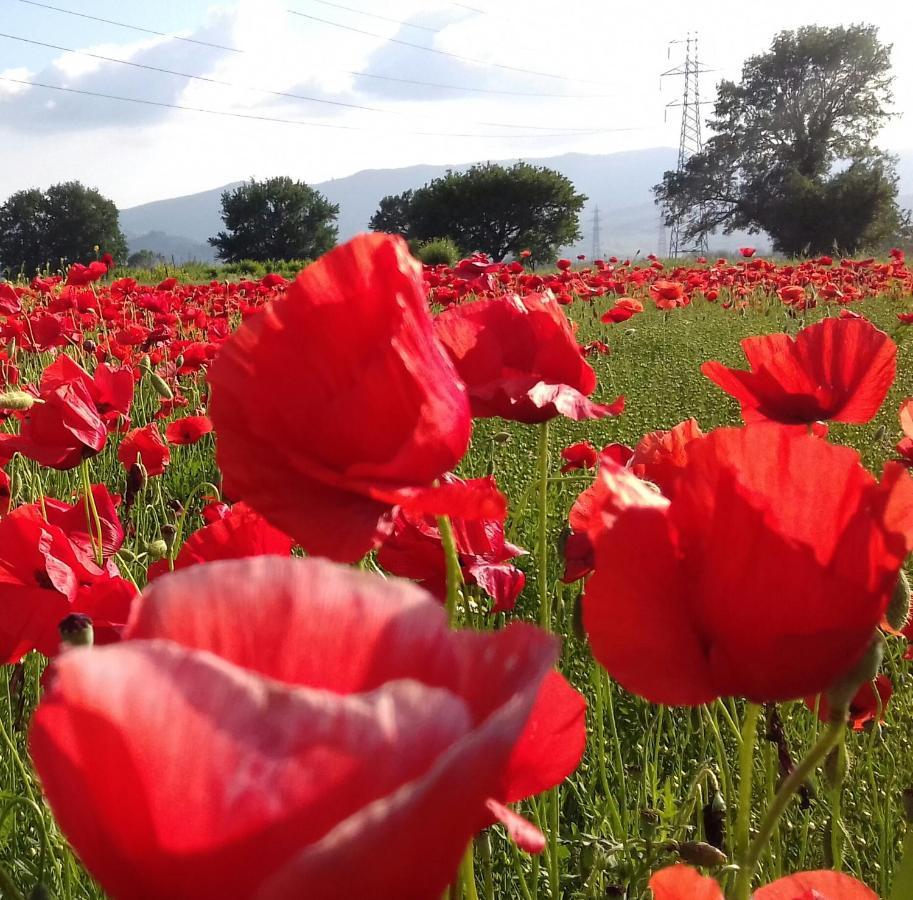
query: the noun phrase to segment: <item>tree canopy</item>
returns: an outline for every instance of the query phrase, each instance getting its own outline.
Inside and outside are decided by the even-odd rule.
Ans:
[[[114,203],[92,188],[87,188],[77,181],[55,184],[43,192],[38,189],[23,190],[11,195],[0,208],[0,265],[10,272],[22,271],[30,275],[45,266],[58,267],[61,263],[84,262],[95,259],[98,253],[110,253],[115,260],[122,261],[127,255],[127,245],[119,226],[118,212]]]
[[[282,176],[259,181],[252,180],[231,191],[224,192],[221,197],[222,218],[227,229],[208,241],[216,248],[219,258],[230,263],[246,259],[259,261],[274,260],[313,259],[328,251],[335,245],[338,233],[336,223],[339,207],[307,184]]]
[[[420,188],[383,198],[369,225],[374,230],[401,234],[411,240],[428,241],[440,238],[452,239],[464,255],[479,250],[498,260],[528,248],[534,260],[552,259],[560,247],[580,239],[578,216],[587,198],[577,192],[569,179],[554,170],[519,162],[509,167],[491,163],[474,165],[463,173],[450,171]]]
[[[709,127],[713,133],[701,152],[689,158],[682,172],[667,172],[655,191],[668,225],[680,221],[686,239],[695,239],[721,228],[726,234],[738,229],[768,232],[777,250],[792,255],[840,250],[850,252],[892,240],[902,233],[906,224],[896,204],[897,182],[893,159],[875,146],[874,139],[890,114],[891,84],[890,46],[880,43],[874,26],[858,25],[847,27],[806,27],[777,34],[768,52],[746,60],[739,83],[723,80],[720,85]]]

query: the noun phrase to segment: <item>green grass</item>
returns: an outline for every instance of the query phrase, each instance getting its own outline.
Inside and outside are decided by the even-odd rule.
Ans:
[[[476,841],[476,874],[481,898],[592,898],[645,896],[648,873],[676,859],[666,842],[702,838],[701,809],[716,783],[726,804],[729,835],[738,806],[740,702],[727,701],[691,711],[656,707],[625,693],[591,662],[586,643],[575,634],[574,612],[579,586],[561,586],[558,542],[574,497],[590,480],[579,473],[558,477],[558,450],[575,441],[635,443],[645,433],[694,415],[704,429],[739,422],[737,404],[700,375],[700,363],[712,358],[743,366],[738,340],[748,335],[797,329],[835,309],[817,309],[798,319],[789,317],[781,305],[760,301],[757,308],[740,314],[703,302],[666,314],[651,310],[620,325],[604,325],[597,320],[608,300],[573,305],[568,312],[578,323],[581,344],[599,337],[610,345],[612,354],[590,358],[599,376],[598,400],[627,397],[627,409],[620,418],[585,423],[556,420],[550,427],[549,553],[546,577],[553,608],[552,629],[565,638],[561,668],[589,700],[587,753],[578,771],[559,789],[560,833],[555,854],[536,859],[517,853],[497,827]],[[884,726],[846,738],[850,764],[843,798],[844,866],[886,897],[904,833],[899,793],[913,782],[913,685],[900,641],[890,641],[884,666],[896,689]],[[40,798],[37,784],[16,762],[26,759],[25,724],[36,700],[40,660],[26,662],[21,699],[16,698],[14,669],[6,667],[0,685],[0,717],[7,740],[0,737],[0,859],[26,896],[38,877],[42,828],[48,832],[49,852],[44,881],[55,898],[92,898],[102,896],[64,851],[64,844]],[[536,547],[537,521],[534,489],[538,429],[494,419],[479,422],[462,473],[477,476],[492,470],[511,502],[510,537],[531,551]],[[175,447],[167,474],[152,481],[130,516],[134,531],[121,555],[123,567],[141,583],[146,547],[176,515],[167,502],[176,497],[187,512],[184,535],[200,524],[198,510],[216,475],[210,437],[193,447]],[[913,394],[913,332],[897,323],[898,299],[882,297],[853,306],[895,337],[900,349],[897,381],[876,420],[862,427],[832,427],[831,439],[857,447],[870,469],[879,470],[900,435],[896,412],[901,400]],[[825,866],[829,811],[826,788],[816,777],[813,798],[806,808],[793,804],[761,861],[763,882],[792,871]],[[39,491],[64,497],[75,487],[77,473],[49,473],[18,457],[11,465],[18,503],[36,499]],[[777,786],[777,757],[761,728],[755,762],[753,827]],[[800,758],[818,734],[818,721],[797,702],[779,705],[793,757]],[[121,491],[125,477],[111,446],[92,462],[92,478]],[[519,562],[530,576],[515,615],[537,619],[538,572],[532,554]],[[154,406],[150,385],[141,385],[133,424],[143,425]],[[544,796],[523,806],[532,820],[548,825],[549,802]],[[550,883],[549,869],[560,874],[556,891]]]

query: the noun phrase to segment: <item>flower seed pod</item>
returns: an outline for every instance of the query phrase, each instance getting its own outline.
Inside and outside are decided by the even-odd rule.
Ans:
[[[161,397],[166,400],[172,400],[174,396],[172,390],[165,380],[160,377],[154,370],[149,369],[147,373],[154,390]]]
[[[22,411],[30,409],[36,403],[37,398],[31,394],[25,391],[14,390],[0,393],[0,410],[9,411]]]
[[[899,573],[897,582],[885,615],[886,621],[890,627],[897,631],[902,630],[908,622],[910,614],[910,599],[911,591],[909,581],[902,568]]]
[[[176,527],[170,524],[166,524],[161,527],[160,532],[169,552],[173,546],[177,531]]]
[[[702,810],[702,817],[705,835],[707,842],[723,852],[724,847],[726,828],[726,805],[723,797],[719,790],[715,790],[709,801],[704,806]]]
[[[165,540],[161,539],[157,539],[147,543],[146,548],[147,553],[153,561],[157,561],[166,557],[168,553],[168,546]]]
[[[678,842],[675,851],[681,860],[691,865],[712,868],[724,865],[728,860],[727,856],[716,847],[704,842],[696,841]]]
[[[91,618],[87,614],[73,613],[64,618],[59,624],[58,629],[62,643],[71,647],[86,646],[92,646],[94,641],[94,630]]]

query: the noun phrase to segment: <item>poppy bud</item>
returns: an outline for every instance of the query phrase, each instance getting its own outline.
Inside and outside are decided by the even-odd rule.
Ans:
[[[94,353],[97,348],[96,342],[90,339],[85,339],[83,342],[83,350],[88,353]]]
[[[645,808],[640,811],[640,815],[642,820],[646,826],[651,828],[657,826],[660,821],[660,814],[655,809],[649,808]]]
[[[14,390],[0,393],[0,410],[13,411],[22,411],[30,409],[35,403],[40,401],[30,393],[23,391]]]
[[[885,619],[890,627],[897,631],[902,630],[909,620],[910,612],[910,598],[911,592],[910,585],[905,572],[901,570],[885,615]]]
[[[850,703],[861,685],[874,679],[882,661],[884,646],[884,639],[877,632],[868,649],[853,668],[838,680],[827,692],[827,698],[831,711],[831,722],[838,722],[846,719]]]
[[[711,868],[720,866],[726,863],[729,858],[717,848],[708,843],[697,841],[687,841],[685,842],[670,842],[665,846],[674,852],[685,862],[692,865]]]
[[[170,524],[166,524],[161,527],[160,532],[169,552],[173,545],[177,530],[175,526]]]
[[[876,431],[874,435],[874,442],[880,442],[884,439],[886,432],[886,427],[883,423]]]
[[[724,847],[725,837],[726,814],[727,808],[723,797],[719,790],[715,790],[712,796],[702,809],[702,816],[705,836],[708,843],[722,851]]]
[[[162,539],[158,539],[147,543],[146,548],[147,553],[152,560],[157,561],[166,557],[168,553],[168,545],[166,541]]]
[[[34,888],[29,896],[29,900],[51,900],[51,895],[47,888],[42,883],[38,883]]]
[[[572,632],[577,639],[582,642],[586,642],[586,634],[583,619],[583,592],[579,590],[573,602],[572,611]]]
[[[94,630],[91,618],[85,614],[73,613],[64,618],[59,624],[58,629],[62,643],[72,647],[85,646],[92,646],[94,639]]]
[[[501,431],[494,434],[492,438],[493,443],[504,444],[509,442],[511,438],[510,432],[505,431]]]

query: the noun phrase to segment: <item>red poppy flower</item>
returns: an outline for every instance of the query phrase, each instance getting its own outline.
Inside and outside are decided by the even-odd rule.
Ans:
[[[740,255],[744,258],[750,258],[754,256],[756,252],[756,248],[752,247],[743,247],[739,248]]]
[[[58,626],[67,615],[78,612],[91,616],[100,640],[113,639],[126,622],[134,592],[121,578],[105,573],[76,550],[62,529],[45,521],[37,504],[17,508],[0,521],[0,665],[16,662],[28,651],[36,649],[47,656],[57,655],[60,642]]]
[[[9,316],[17,315],[22,310],[20,296],[11,285],[3,281],[0,285],[0,313]]]
[[[913,397],[902,402],[899,411],[899,418],[904,437],[896,446],[896,452],[902,457],[905,464],[909,466],[913,465]]]
[[[595,572],[587,584],[582,612],[594,655],[623,686],[655,703],[697,705],[722,696],[742,696],[758,702],[786,700],[826,691],[864,653],[886,609],[913,535],[913,481],[899,463],[887,463],[880,484],[860,465],[857,453],[792,428],[761,425],[719,430],[689,443],[672,501],[651,490],[631,472],[604,460],[599,466],[592,512],[585,521],[595,548]]]
[[[463,576],[468,583],[480,585],[494,600],[493,613],[511,610],[525,584],[525,574],[507,562],[527,552],[505,541],[504,514],[496,517],[452,517],[452,525]],[[392,533],[379,550],[377,557],[379,564],[392,574],[418,581],[427,590],[443,602],[446,596],[446,561],[439,529],[434,518],[401,511],[394,522]],[[463,481],[449,474],[444,479],[446,486],[458,486],[467,493],[476,492],[487,493],[498,490],[492,478]]]
[[[213,428],[211,420],[204,415],[188,416],[174,421],[168,424],[165,431],[166,440],[171,444],[180,445],[194,444],[204,435],[211,432]]]
[[[86,504],[85,493],[81,495],[72,503],[52,498],[44,498],[44,512],[47,523],[62,529],[83,561],[94,564],[96,559],[96,546],[99,540],[99,525],[103,560],[109,560],[122,546],[125,534],[117,512],[115,500],[105,484],[94,484],[91,488],[95,509],[98,514],[98,527]]]
[[[600,321],[607,323],[617,323],[625,321],[634,315],[644,311],[643,305],[640,301],[630,298],[622,297],[617,300],[612,307],[601,317]]]
[[[174,570],[216,560],[239,559],[260,556],[289,556],[294,543],[292,539],[272,526],[261,516],[243,503],[237,503],[223,515],[190,535],[181,547],[174,561]],[[149,581],[168,572],[170,568],[167,560],[160,560],[149,567],[148,576]]]
[[[465,391],[435,336],[427,308],[420,264],[410,257],[403,240],[387,235],[363,235],[329,253],[300,274],[283,298],[271,302],[262,313],[247,320],[225,345],[208,373],[212,392],[210,412],[217,435],[217,458],[231,491],[297,540],[307,552],[349,562],[359,558],[390,532],[392,510],[404,489],[426,488],[457,464],[467,447],[471,422]]]
[[[560,454],[565,463],[560,470],[561,474],[583,468],[591,468],[595,466],[598,458],[598,452],[594,446],[585,440],[568,446],[562,450]]]
[[[634,449],[630,462],[631,471],[639,477],[656,484],[667,498],[672,499],[674,492],[674,482],[685,466],[687,458],[686,449],[690,442],[704,436],[696,420],[691,418],[675,426],[671,430],[651,432],[644,436]]]
[[[594,404],[588,398],[596,388],[596,374],[585,360],[569,322],[557,302],[548,296],[530,295],[523,298],[504,297],[463,304],[444,311],[435,319],[435,331],[454,361],[459,375],[466,383],[474,417],[495,416],[528,423],[544,422],[560,414],[576,420],[618,415],[623,409],[624,401],[621,397],[609,405]]]
[[[4,452],[8,454],[17,451],[42,465],[62,470],[73,468],[83,460],[98,453],[105,445],[107,430],[85,382],[81,376],[65,380],[58,377],[59,367],[56,362],[45,371],[38,392],[40,403],[36,403],[24,414],[18,435],[3,435]]]
[[[29,747],[46,796],[73,848],[107,892],[123,900],[196,898],[203,883],[208,894],[273,900],[354,897],[436,898],[452,879],[468,841],[498,813],[516,819],[503,805],[522,771],[514,758],[541,686],[557,655],[554,639],[523,623],[495,632],[450,632],[442,609],[418,588],[366,575],[322,560],[269,558],[205,564],[159,579],[144,591],[124,642],[114,647],[71,650],[59,658],[32,724]],[[187,766],[188,747],[194,749],[195,764]]]
[[[9,476],[4,470],[0,469],[0,517],[7,515],[9,511],[11,502],[11,482]]]
[[[127,471],[138,461],[142,463],[148,476],[162,475],[170,461],[170,449],[155,424],[149,424],[140,428],[134,428],[125,435],[118,449],[117,457]]]
[[[877,894],[862,883],[845,874],[831,870],[820,870],[799,873],[781,878],[774,882],[757,890],[752,896],[754,900],[878,900]],[[702,875],[695,869],[680,864],[657,871],[651,878],[649,884],[654,900],[724,900],[724,894],[718,883],[711,877]]]
[[[802,329],[794,340],[787,333],[747,338],[741,344],[752,371],[730,369],[715,361],[705,362],[701,368],[703,374],[740,402],[743,419],[748,423],[767,419],[787,424],[802,424],[825,420],[860,424],[870,421],[879,409],[895,377],[897,348],[891,339],[867,320],[831,318]]]
[[[893,693],[893,687],[890,677],[879,673],[874,680],[863,683],[849,704],[849,723],[853,730],[860,731],[866,724],[875,720],[884,721],[884,715]],[[823,722],[828,722],[830,718],[830,706],[825,693],[819,697],[813,696],[805,698],[805,705],[814,712],[817,701],[818,717]]]
[[[69,268],[66,283],[67,285],[84,286],[98,280],[107,274],[108,268],[103,261],[93,261],[87,266],[77,263],[73,263]]]
[[[658,280],[649,288],[655,304],[660,309],[670,309],[685,305],[687,299],[685,295],[684,288],[681,283],[663,280]]]

